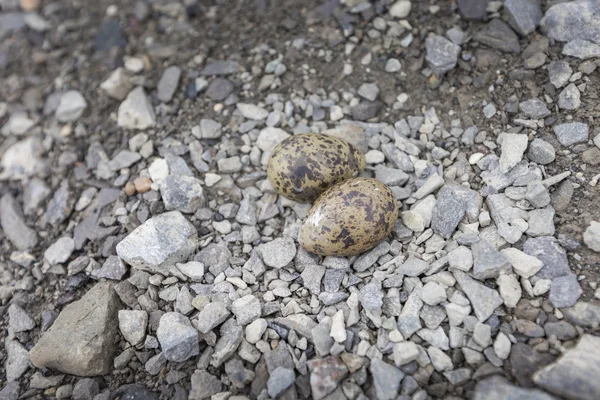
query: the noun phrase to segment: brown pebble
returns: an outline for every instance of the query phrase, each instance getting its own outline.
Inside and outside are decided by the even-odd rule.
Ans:
[[[139,177],[134,180],[135,190],[139,193],[143,193],[148,192],[151,188],[152,180],[148,177]]]
[[[126,196],[132,196],[136,193],[136,189],[134,184],[131,182],[127,182],[127,183],[124,188],[124,192],[128,195]]]
[[[25,11],[32,11],[38,9],[40,5],[40,0],[22,0],[20,1],[21,5],[21,8]]]

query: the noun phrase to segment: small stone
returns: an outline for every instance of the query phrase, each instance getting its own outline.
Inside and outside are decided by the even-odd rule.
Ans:
[[[73,389],[73,395],[72,393],[73,400],[85,400],[94,398],[98,394],[100,389],[98,383],[95,379],[87,378],[78,381],[75,385]]]
[[[165,273],[165,268],[178,262],[186,260],[197,249],[197,230],[179,211],[173,211],[159,215],[148,220],[132,232],[115,247],[120,258],[135,268],[155,273]]]
[[[106,92],[109,96],[113,98],[121,101],[125,99],[132,88],[129,76],[123,67],[119,67],[111,73],[111,74],[99,87]]]
[[[378,358],[371,360],[370,371],[373,377],[373,382],[377,399],[384,400],[391,400],[396,398],[400,385],[401,380],[403,379],[405,374],[397,368],[388,364]]]
[[[591,221],[590,224],[584,233],[583,238],[584,242],[588,248],[596,252],[600,252],[600,223],[595,221]]]
[[[377,98],[379,94],[379,89],[376,84],[372,83],[364,83],[359,87],[358,92],[358,94],[362,97],[370,101],[375,101]]]
[[[4,343],[5,347],[6,361],[5,365],[6,381],[9,382],[18,381],[27,370],[29,367],[29,354],[26,348],[21,345],[18,341],[6,338]],[[0,392],[0,399],[6,399],[2,397],[8,385]],[[15,400],[18,398],[18,384],[15,398]]]
[[[448,261],[450,268],[457,269],[466,272],[472,268],[473,264],[473,256],[471,250],[464,246],[460,246],[448,253]]]
[[[426,40],[426,59],[429,66],[434,73],[439,77],[452,70],[457,64],[461,48],[459,46],[442,36],[436,35],[431,35]]]
[[[205,76],[218,75],[230,75],[239,72],[240,67],[238,62],[231,60],[217,60],[211,62],[207,64],[201,72],[201,75]]]
[[[255,320],[261,316],[261,304],[259,300],[255,296],[251,295],[247,295],[235,300],[232,304],[231,309],[232,313],[236,316],[237,323],[243,326],[247,325]]]
[[[275,398],[286,391],[294,382],[295,380],[295,374],[293,370],[281,367],[277,367],[274,371],[271,372],[267,383],[267,387],[268,393],[271,398]]]
[[[582,153],[581,158],[583,162],[589,165],[596,165],[600,164],[600,148],[596,147],[591,147],[591,148],[587,150]]]
[[[194,213],[205,204],[205,198],[201,183],[198,179],[190,176],[180,175],[169,175],[160,183],[160,191],[166,210],[176,210],[185,213]]]
[[[496,278],[502,274],[509,274],[511,270],[510,264],[506,258],[497,250],[485,240],[480,240],[479,242],[472,246],[473,257],[474,261],[473,275],[476,279],[483,280],[491,278]]]
[[[513,275],[501,275],[497,278],[497,282],[499,289],[500,295],[504,301],[505,307],[512,308],[516,307],[522,295],[521,287],[517,278]]]
[[[389,73],[393,73],[397,72],[401,70],[401,64],[399,60],[395,58],[391,58],[387,60],[385,67],[385,71]]]
[[[529,99],[531,100],[524,101],[519,104],[520,109],[523,114],[528,117],[534,119],[541,119],[546,117],[550,115],[551,113],[544,102],[538,99]]]
[[[230,313],[225,304],[221,302],[213,302],[206,305],[200,312],[195,323],[196,328],[200,333],[205,334],[209,332],[221,324],[226,321],[230,314]]]
[[[178,270],[190,279],[194,281],[201,281],[204,276],[204,264],[196,261],[191,261],[185,264],[177,263],[176,266]]]
[[[326,269],[324,266],[313,264],[305,265],[304,270],[301,275],[304,283],[304,287],[308,289],[312,294],[317,295],[321,293],[321,282],[325,273]]]
[[[182,362],[194,356],[199,354],[198,333],[192,326],[188,318],[181,314],[176,312],[166,312],[160,319],[159,325],[156,332],[157,338],[160,343],[164,356],[167,360],[175,362]]]
[[[500,168],[501,172],[506,173],[521,161],[528,144],[528,138],[526,134],[505,134],[502,144],[502,153],[500,159]]]
[[[583,292],[580,286],[576,275],[570,274],[565,276],[554,278],[552,281],[550,292],[549,299],[553,306],[557,308],[573,307]]]
[[[64,93],[61,98],[55,114],[58,121],[65,123],[74,121],[81,117],[81,116],[87,107],[87,103],[84,97],[77,91],[72,90]]]
[[[474,280],[461,271],[454,271],[453,273],[458,283],[469,299],[476,315],[480,322],[486,321],[499,306],[503,304],[503,301],[499,294],[494,290],[489,288]]]
[[[268,116],[269,112],[265,109],[256,105],[247,103],[237,103],[237,108],[244,117],[248,119],[254,120],[258,120],[258,121],[266,119]]]
[[[545,53],[540,52],[536,52],[530,57],[525,60],[524,64],[525,68],[530,69],[536,69],[541,67],[547,62],[548,58]]]
[[[120,310],[118,314],[119,324],[119,328],[124,338],[133,346],[135,346],[143,341],[146,335],[146,329],[148,322],[148,315],[146,311],[140,310]]]
[[[552,236],[555,232],[554,219],[555,213],[554,209],[550,206],[546,207],[547,208],[533,210],[529,212],[529,218],[528,222],[529,226],[526,232],[530,237],[548,236]]]
[[[458,0],[458,4],[459,10],[462,16],[467,19],[474,20],[478,20],[484,18],[487,14],[487,7],[490,0]]]
[[[15,333],[23,332],[28,331],[34,328],[36,324],[34,320],[20,307],[14,303],[9,306],[8,310],[9,320],[9,326],[11,331]]]
[[[395,343],[393,350],[393,356],[395,364],[398,367],[409,363],[418,359],[419,355],[419,350],[417,346],[414,342],[406,341],[405,342]]]
[[[488,103],[483,109],[484,116],[488,119],[492,118],[495,114],[496,115],[497,110],[494,104],[492,103]]]
[[[403,19],[407,17],[410,13],[412,6],[411,2],[408,0],[399,0],[392,5],[389,10],[390,14],[393,18]]]
[[[575,84],[571,83],[559,94],[558,104],[560,108],[568,110],[574,110],[578,109],[581,105],[581,95],[579,90]]]
[[[557,89],[565,85],[569,80],[573,72],[568,62],[564,60],[557,60],[551,62],[547,67],[549,75],[550,81]]]
[[[498,18],[493,18],[487,25],[474,35],[475,40],[492,48],[508,53],[520,53],[520,46],[518,37],[512,29],[508,25]]]
[[[264,319],[260,318],[253,321],[253,322],[246,326],[245,331],[245,338],[248,343],[255,344],[261,339],[268,326],[268,322]]]
[[[572,122],[570,123],[566,123],[554,126],[553,130],[558,140],[563,146],[567,147],[577,143],[586,142],[589,138],[589,128],[587,124],[579,122]]]
[[[320,359],[316,358],[308,362],[310,373],[310,377],[311,395],[314,400],[320,400],[324,398],[335,390],[341,382],[345,379],[348,374],[348,369],[342,361],[336,357],[329,357]]]
[[[0,224],[6,236],[15,247],[19,250],[25,250],[34,248],[38,242],[38,237],[36,231],[28,227],[24,219],[23,212],[20,205],[17,202],[14,197],[7,193],[0,199]]]
[[[352,119],[359,121],[367,121],[373,118],[377,117],[383,105],[379,102],[374,102],[364,101],[351,108]]]
[[[160,101],[167,103],[171,101],[176,91],[182,72],[180,68],[176,66],[170,66],[164,71],[162,76],[157,86],[158,93],[157,96]]]
[[[262,257],[265,264],[270,267],[279,269],[285,267],[292,261],[296,254],[296,247],[293,239],[289,238],[278,238],[270,242],[260,245],[257,250]]]
[[[421,298],[423,302],[431,306],[434,306],[446,300],[446,293],[445,288],[441,285],[435,282],[429,282],[422,287]]]
[[[70,237],[66,236],[59,239],[47,249],[44,253],[44,258],[49,264],[53,265],[65,263],[68,260],[75,249],[75,241]]]
[[[441,350],[433,346],[431,346],[427,349],[427,353],[436,371],[441,372],[452,370],[454,366],[450,357]]]
[[[473,399],[476,400],[499,399],[516,399],[539,400],[553,400],[553,397],[540,390],[522,388],[511,384],[505,379],[499,376],[492,376],[492,377],[482,380],[476,385]]]
[[[568,56],[575,57],[584,60],[600,57],[600,45],[590,41],[582,39],[574,39],[566,44],[563,48],[562,54]]]
[[[101,268],[97,269],[92,272],[92,276],[99,279],[102,278],[117,280],[121,280],[127,272],[127,268],[121,259],[117,256],[111,255],[104,263]]]
[[[215,78],[208,86],[206,92],[206,96],[212,100],[217,101],[223,101],[233,92],[234,88],[234,84],[227,79],[223,78]]]
[[[543,265],[542,261],[515,248],[507,248],[500,251],[509,262],[512,266],[513,270],[519,275],[525,278],[529,278],[537,273],[541,269]]]
[[[151,102],[147,97],[142,87],[138,87],[129,92],[126,98],[119,107],[118,112],[118,124],[120,128],[143,130],[156,126],[156,121],[154,111]]]
[[[551,163],[555,160],[556,154],[554,147],[549,143],[541,139],[537,138],[530,143],[529,147],[528,156],[531,161],[539,164],[544,165]]]
[[[509,16],[509,23],[514,30],[522,36],[526,36],[535,31],[542,19],[543,15],[540,5],[536,0],[507,0],[504,4],[504,8]]]

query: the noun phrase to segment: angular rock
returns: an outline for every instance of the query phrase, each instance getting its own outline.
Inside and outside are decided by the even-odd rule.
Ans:
[[[56,110],[56,116],[57,120],[64,123],[74,121],[81,117],[81,116],[87,107],[87,103],[84,97],[78,91],[72,90],[66,92],[62,95],[58,106]]]
[[[562,54],[568,56],[575,57],[584,60],[600,57],[600,45],[587,40],[581,39],[574,39],[566,44],[563,48]]]
[[[181,314],[176,312],[167,312],[161,316],[158,328],[156,332],[157,339],[160,343],[164,356],[167,360],[177,362],[182,362],[194,356],[199,354],[198,333],[192,326],[188,318]]]
[[[196,370],[191,377],[191,387],[189,395],[189,400],[199,400],[206,399],[222,391],[223,385],[219,379],[205,370]]]
[[[537,258],[527,254],[515,248],[508,248],[501,250],[502,255],[509,261],[514,271],[519,275],[525,278],[529,278],[537,273],[543,266],[543,262]]]
[[[431,35],[426,40],[426,60],[429,66],[436,76],[440,77],[451,70],[456,66],[461,49],[459,46],[442,36],[436,35]]]
[[[517,400],[521,399],[536,400],[554,400],[554,397],[551,396],[540,390],[522,388],[511,384],[506,379],[499,376],[493,376],[481,381],[476,386],[473,398],[475,400]]]
[[[529,212],[529,226],[526,232],[530,237],[550,236],[554,235],[555,231],[554,220],[555,213],[554,209],[550,206],[542,209],[533,210]]]
[[[124,68],[120,67],[111,73],[111,74],[99,87],[106,92],[109,96],[113,98],[121,101],[125,99],[130,91],[132,87],[129,76]]]
[[[236,316],[237,323],[243,326],[247,325],[255,320],[261,316],[261,304],[259,299],[252,295],[247,295],[235,300],[232,304],[231,309],[232,313]]]
[[[542,20],[543,14],[538,1],[536,0],[507,0],[504,4],[504,9],[508,15],[509,19],[509,23],[514,30],[521,35],[525,36],[535,31],[536,28]]]
[[[474,39],[488,46],[506,53],[520,53],[520,46],[518,37],[510,27],[500,19],[494,18],[487,25],[474,35]]]
[[[86,376],[105,375],[109,373],[113,362],[113,355],[116,348],[115,337],[117,333],[118,325],[117,313],[120,306],[120,302],[111,284],[106,282],[99,282],[79,300],[70,304],[65,307],[49,330],[44,333],[30,352],[30,359],[37,368],[48,368],[73,375]]]
[[[204,205],[205,201],[204,193],[202,188],[201,181],[193,177],[181,175],[169,175],[164,179],[160,185],[161,196],[167,210],[175,210],[192,214]]]
[[[116,245],[116,251],[120,258],[135,268],[155,273],[165,273],[166,267],[186,260],[196,249],[198,245],[196,228],[178,211],[172,211],[153,217],[137,228]]]
[[[553,129],[555,134],[558,140],[563,146],[567,147],[577,143],[586,142],[589,137],[589,128],[587,124],[579,122],[573,122],[556,125]]]
[[[314,400],[320,400],[324,398],[335,390],[341,382],[345,379],[349,372],[347,366],[338,358],[332,356],[320,359],[318,358],[313,359],[308,362],[308,366],[310,371],[310,377],[311,395]]]
[[[565,85],[569,80],[573,72],[568,62],[564,60],[556,60],[547,65],[550,81],[557,89]]]
[[[238,72],[240,67],[237,61],[229,60],[218,60],[207,64],[201,72],[201,75],[207,76],[216,75],[229,75],[234,74]]]
[[[6,338],[4,344],[5,344],[6,360],[5,366],[6,378],[6,382],[18,381],[21,376],[26,372],[29,367],[29,352],[17,341]],[[4,400],[3,391],[0,391],[0,399]],[[17,396],[13,399],[18,399],[18,384],[17,387]]]
[[[245,103],[237,103],[237,108],[244,117],[248,119],[255,120],[262,120],[266,119],[269,114],[267,110],[261,107],[257,106],[253,104]]]
[[[484,18],[487,14],[487,6],[490,0],[458,0],[458,4],[459,10],[462,16],[466,19],[474,20],[478,20]]]
[[[19,250],[25,250],[34,248],[38,244],[38,239],[36,231],[28,227],[24,219],[22,209],[13,196],[7,193],[0,200],[0,224],[6,236],[15,247]]]
[[[160,101],[167,103],[171,101],[177,89],[182,72],[180,68],[176,66],[169,66],[164,72],[157,86],[158,93],[157,96]]]
[[[289,264],[294,258],[296,254],[296,247],[293,239],[289,238],[278,238],[270,242],[260,245],[257,250],[266,265],[270,267],[279,269]]]
[[[576,39],[582,39],[591,41],[600,44],[600,7],[596,0],[580,0],[572,2],[565,2],[554,5],[547,10],[545,15],[541,22],[541,27],[548,37],[557,41],[567,42]]]
[[[528,144],[528,138],[526,134],[505,134],[502,144],[502,151],[500,159],[500,168],[501,172],[506,173],[521,161]]]
[[[581,105],[581,95],[579,90],[575,84],[571,83],[560,93],[558,103],[559,107],[563,109],[570,110],[574,110],[578,109]]]
[[[8,310],[9,320],[9,326],[11,331],[15,333],[23,332],[28,331],[34,328],[36,324],[34,320],[19,306],[14,303],[9,306]]]
[[[501,297],[495,290],[491,289],[476,281],[463,272],[461,271],[453,271],[453,274],[464,293],[466,294],[470,302],[479,321],[483,322],[487,320],[499,306],[503,304],[503,301]]]
[[[119,328],[124,338],[133,346],[135,346],[143,341],[146,335],[146,329],[148,322],[148,313],[143,310],[120,310],[118,314],[119,324]]]
[[[583,292],[580,286],[576,274],[570,274],[564,276],[555,278],[552,280],[552,284],[550,292],[549,299],[553,306],[557,308],[573,307]]]
[[[132,129],[143,130],[154,127],[156,124],[156,119],[152,105],[145,93],[143,87],[138,87],[129,92],[126,98],[121,104],[118,109],[118,126],[127,129]]]
[[[537,372],[533,378],[535,383],[542,388],[561,397],[572,399],[593,400],[600,398],[600,382],[597,378],[600,372],[600,338],[587,334],[582,336],[578,343],[574,348],[567,350],[559,360]]]
[[[502,274],[511,274],[511,269],[510,264],[506,258],[497,250],[485,240],[481,240],[472,246],[473,257],[474,261],[473,275],[476,279],[483,280],[491,278],[496,278]]]
[[[225,304],[221,302],[211,302],[204,307],[200,312],[195,323],[196,327],[200,333],[205,334],[209,332],[216,327],[224,322],[229,317],[230,313]]]
[[[600,252],[600,223],[595,221],[591,221],[590,224],[583,234],[583,240],[587,247],[596,252]]]
[[[242,327],[238,325],[234,318],[229,318],[221,327],[219,333],[220,333],[220,337],[215,346],[214,353],[211,358],[211,365],[216,368],[220,367],[223,363],[229,359],[236,351],[243,339],[243,331]]]
[[[267,383],[268,393],[271,398],[276,398],[286,390],[294,383],[295,379],[295,374],[293,370],[281,367],[277,367],[270,375]]]
[[[454,184],[447,184],[439,190],[437,202],[432,213],[431,226],[434,231],[445,238],[449,238],[454,232],[465,215],[470,220],[477,221],[481,204],[481,199],[478,193],[470,189]]]
[[[396,398],[401,382],[405,374],[397,368],[388,364],[378,358],[371,360],[370,371],[373,378],[373,382],[377,399],[386,400],[391,400]]]
[[[324,266],[313,264],[305,265],[304,270],[301,275],[303,280],[304,287],[308,289],[312,294],[317,295],[321,293],[321,282],[326,270]]]
[[[526,116],[533,119],[541,119],[546,117],[550,115],[551,113],[544,102],[536,98],[519,103],[520,111]]]

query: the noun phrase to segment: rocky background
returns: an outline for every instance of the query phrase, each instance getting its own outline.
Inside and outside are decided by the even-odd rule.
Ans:
[[[600,129],[600,1],[474,0],[324,0],[140,0],[136,1],[0,0],[0,399],[354,399],[600,399],[599,279],[600,251]],[[368,166],[364,174],[388,184],[401,203],[400,218],[389,238],[359,257],[318,257],[300,248],[296,235],[311,204],[298,204],[277,195],[266,178],[265,167],[272,147],[289,135],[319,131],[349,140],[365,152]]]

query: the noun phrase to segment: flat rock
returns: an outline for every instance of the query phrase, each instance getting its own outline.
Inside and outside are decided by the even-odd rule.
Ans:
[[[587,142],[589,138],[589,128],[587,124],[579,122],[572,122],[556,125],[553,129],[555,134],[558,140],[563,146],[567,147],[577,143]]]
[[[231,60],[218,60],[207,64],[201,72],[201,75],[207,76],[216,75],[229,75],[234,74],[238,72],[240,68],[238,62]]]
[[[172,211],[157,216],[150,219],[130,233],[127,237],[117,244],[116,251],[120,258],[135,268],[155,273],[165,273],[165,267],[186,260],[196,249],[198,245],[196,228],[178,211]]]
[[[473,36],[475,40],[492,48],[508,53],[520,53],[520,46],[518,37],[510,27],[500,19],[494,18],[484,27]]]
[[[499,306],[503,304],[503,300],[498,292],[483,285],[470,277],[465,273],[461,271],[453,271],[453,274],[463,291],[469,299],[476,315],[479,321],[483,322],[487,320]]]
[[[536,373],[533,378],[535,383],[542,388],[552,393],[565,398],[573,399],[594,400],[600,398],[600,380],[597,379],[600,373],[600,338],[587,334],[582,336],[577,345],[573,348],[566,351],[556,362],[545,367]]]
[[[379,359],[372,359],[370,367],[370,371],[373,378],[373,382],[377,399],[386,400],[391,400],[396,398],[401,382],[405,374],[397,368]]]
[[[544,102],[538,99],[531,99],[519,103],[520,111],[526,116],[533,119],[541,119],[546,117],[550,115],[551,113]]]
[[[263,108],[253,104],[245,103],[237,103],[236,107],[245,118],[253,120],[262,120],[266,119],[269,114],[267,110]]]
[[[8,310],[9,320],[9,326],[11,331],[15,333],[23,332],[28,331],[34,328],[36,324],[34,320],[19,306],[14,303],[9,306]]]
[[[282,268],[290,263],[294,258],[296,254],[296,247],[293,239],[289,238],[278,238],[270,242],[260,245],[257,250],[266,265],[273,268]]]
[[[556,152],[553,146],[549,143],[541,139],[536,138],[529,144],[528,157],[531,161],[541,165],[545,165],[550,163],[554,161],[556,156]]]
[[[30,136],[12,145],[6,149],[0,161],[0,180],[20,180],[37,174],[45,168],[45,162],[41,157],[44,151],[41,141],[38,137]]]
[[[506,173],[515,166],[521,161],[528,144],[528,138],[526,134],[505,134],[502,144],[502,151],[500,159],[500,171]]]
[[[141,87],[137,87],[130,92],[118,108],[118,126],[122,128],[129,129],[144,130],[156,126],[156,119],[152,105],[145,93],[144,89]]]
[[[7,193],[0,200],[0,224],[6,236],[15,247],[19,250],[33,249],[37,244],[38,242],[38,237],[36,231],[28,227],[24,219],[22,208],[17,202],[13,196]]]
[[[600,305],[594,303],[579,301],[573,307],[567,308],[562,310],[567,320],[574,324],[585,327],[596,329],[600,326]]]
[[[223,385],[219,379],[205,370],[196,370],[191,377],[191,387],[189,395],[189,400],[200,400],[208,398],[222,391]]]
[[[536,258],[543,262],[543,268],[535,275],[542,279],[553,279],[558,277],[567,275],[571,273],[566,253],[563,248],[559,245],[555,238],[550,236],[543,236],[545,237],[531,238],[526,241],[523,246],[523,251],[527,254]]]
[[[475,388],[473,399],[476,400],[516,400],[520,399],[537,400],[554,400],[554,397],[540,390],[523,388],[513,385],[504,378],[499,376],[493,376],[479,382]]]
[[[85,376],[105,375],[110,373],[113,362],[113,355],[116,348],[115,338],[118,328],[117,312],[120,307],[120,302],[111,284],[106,282],[99,282],[79,300],[70,304],[65,307],[49,330],[44,333],[30,352],[30,360],[37,368],[48,368],[72,375]]]
[[[575,39],[564,45],[562,52],[563,55],[574,57],[583,60],[600,57],[600,45],[587,40],[581,39]]]
[[[177,89],[182,72],[180,68],[176,66],[170,66],[164,71],[162,76],[158,83],[157,88],[158,92],[157,96],[160,101],[165,102],[170,102],[172,99]]]

